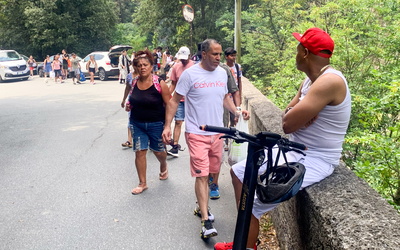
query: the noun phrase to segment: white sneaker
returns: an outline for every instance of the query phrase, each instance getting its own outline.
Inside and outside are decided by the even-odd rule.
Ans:
[[[217,231],[213,226],[211,221],[209,220],[204,220],[206,221],[202,221],[202,227],[200,235],[201,233],[201,238],[205,239],[216,236],[218,235]]]

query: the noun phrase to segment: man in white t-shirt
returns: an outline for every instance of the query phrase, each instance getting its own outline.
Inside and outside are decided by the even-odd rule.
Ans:
[[[175,57],[180,61],[174,65],[171,70],[171,75],[170,73],[169,79],[171,80],[170,91],[172,93],[174,92],[178,81],[183,72],[187,69],[194,65],[193,61],[189,59],[190,51],[188,47],[181,47]],[[172,148],[166,152],[170,155],[174,157],[178,157],[179,156],[178,152],[180,148],[179,141],[181,130],[182,124],[184,120],[185,116],[185,111],[184,98],[182,98],[179,103],[177,110],[175,114],[175,123],[173,135],[173,144],[171,144]]]
[[[237,52],[234,48],[230,47],[226,49],[225,49],[224,53],[226,61],[226,65],[227,65],[230,67],[232,74],[234,77],[236,83],[239,90],[240,95],[240,101],[242,97],[242,84],[241,80],[242,76],[242,69],[240,64],[236,63],[236,60]],[[239,105],[237,106],[240,106],[240,102]]]
[[[212,224],[214,217],[208,210],[209,191],[208,186],[208,174],[219,172],[222,159],[223,147],[223,141],[219,139],[222,134],[200,130],[199,126],[204,125],[223,126],[223,107],[228,108],[232,113],[237,114],[237,110],[231,98],[228,98],[227,77],[226,71],[219,66],[222,52],[222,47],[218,42],[212,39],[206,39],[202,44],[201,48],[202,52],[202,59],[200,63],[195,65],[184,71],[180,77],[173,96],[167,105],[166,110],[166,120],[163,135],[163,139],[166,144],[171,140],[171,122],[180,101],[183,96],[185,96],[185,117],[186,129],[185,136],[190,155],[190,160],[191,176],[196,177],[195,184],[195,192],[199,208],[194,211],[200,217],[202,221],[201,238],[207,238],[218,235]],[[246,120],[250,114],[246,111],[241,111]]]

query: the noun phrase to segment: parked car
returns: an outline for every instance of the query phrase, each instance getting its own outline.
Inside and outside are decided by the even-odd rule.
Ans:
[[[117,45],[112,47],[111,47],[109,51],[99,51],[93,52],[87,55],[80,63],[81,67],[81,71],[88,77],[89,73],[86,67],[87,62],[90,60],[90,56],[93,54],[98,66],[98,70],[95,75],[98,76],[101,81],[107,80],[111,76],[119,76],[119,68],[118,70],[119,57],[122,53],[123,50],[128,50],[133,48],[128,45]]]
[[[26,62],[19,53],[14,50],[0,50],[0,82],[7,80],[18,79],[26,80],[28,79],[30,74]]]
[[[44,62],[40,62],[38,63],[37,64],[37,68],[38,74],[40,77],[44,77]],[[54,56],[56,55],[52,55],[51,57],[50,55],[50,61],[52,62],[54,60]],[[77,58],[81,61],[82,61],[82,57],[81,59],[78,55]],[[59,61],[62,63],[62,60]],[[70,54],[70,58],[72,57]],[[69,77],[68,75],[67,77]]]

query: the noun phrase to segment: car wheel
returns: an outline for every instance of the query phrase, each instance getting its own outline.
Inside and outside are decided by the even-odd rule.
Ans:
[[[103,81],[107,80],[108,78],[108,77],[105,70],[102,68],[100,68],[99,71],[98,75],[100,80]]]
[[[26,77],[21,80],[24,80],[25,81],[29,79],[29,77]]]
[[[43,68],[40,68],[38,71],[39,78],[40,77],[44,77],[44,72]]]
[[[2,78],[1,77],[0,75],[0,83],[3,82],[4,82]]]

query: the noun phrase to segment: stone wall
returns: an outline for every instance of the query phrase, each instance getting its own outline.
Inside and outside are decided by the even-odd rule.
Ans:
[[[400,249],[400,215],[375,191],[345,166],[341,164],[331,176],[319,183],[300,191],[295,198],[281,204],[270,213],[276,230],[281,249]],[[251,112],[251,118],[249,124],[250,133],[255,133],[266,130],[283,135],[281,124],[281,119],[283,112],[257,90],[247,79],[243,79],[243,107]]]

